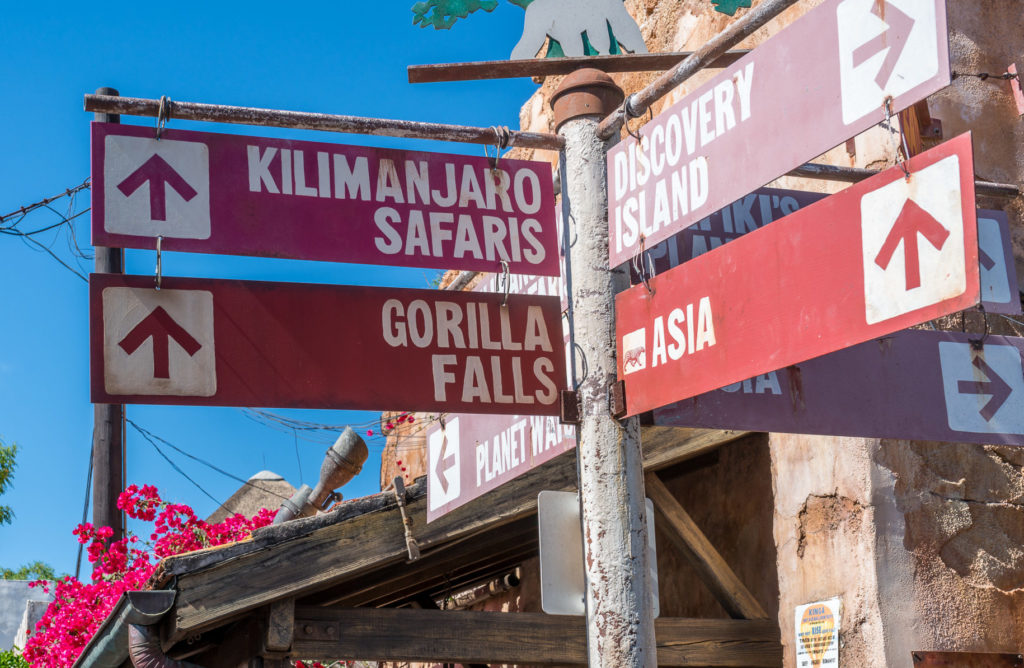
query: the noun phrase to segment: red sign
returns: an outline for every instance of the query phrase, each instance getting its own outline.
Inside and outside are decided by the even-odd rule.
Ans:
[[[642,145],[630,136],[608,152],[610,240],[609,248],[612,267],[627,261],[638,252],[642,238],[647,248],[887,118],[886,100],[892,98],[892,114],[943,88],[950,82],[945,0],[827,0],[669,108],[642,128]]]
[[[531,415],[558,415],[558,390],[566,387],[560,306],[557,297],[510,295],[502,307],[503,295],[423,290],[164,277],[161,290],[155,290],[152,277],[93,274],[90,281],[91,319],[92,399],[93,403],[129,403],[321,408],[378,410],[398,406],[406,410]]]
[[[93,244],[112,247],[155,248],[157,237],[163,237],[162,248],[168,250],[466,270],[498,270],[505,259],[511,272],[558,275],[558,257],[551,169],[547,163],[503,159],[493,171],[486,158],[256,137],[169,130],[157,141],[152,127],[93,123]]]
[[[972,306],[980,301],[979,266],[970,134],[964,134],[909,161],[910,178],[897,166],[653,278],[649,289],[639,284],[616,297],[619,377],[625,379],[628,414],[636,414],[818,356]]]

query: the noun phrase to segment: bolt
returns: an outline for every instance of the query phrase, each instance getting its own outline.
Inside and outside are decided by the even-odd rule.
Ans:
[[[314,630],[313,626],[308,624],[304,625],[303,629],[304,633],[308,635],[312,635]]]
[[[326,631],[327,635],[332,637],[335,635],[336,631],[335,627],[331,626],[326,626]]]

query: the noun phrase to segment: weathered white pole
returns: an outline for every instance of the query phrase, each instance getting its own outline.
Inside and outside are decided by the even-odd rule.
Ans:
[[[612,143],[597,138],[597,124],[623,101],[623,92],[608,75],[593,69],[582,69],[566,77],[552,99],[557,132],[566,139],[563,197],[568,197],[575,242],[570,251],[573,321],[583,372],[578,388],[580,422],[578,426],[581,512],[582,516],[587,597],[588,660],[590,667],[637,668],[657,665],[651,598],[639,422],[636,418],[618,421],[612,414],[612,389],[616,379],[614,303],[617,282],[626,280],[625,274],[614,274],[609,266],[606,151]]]

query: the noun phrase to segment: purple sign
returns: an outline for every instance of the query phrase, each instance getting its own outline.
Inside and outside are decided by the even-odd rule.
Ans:
[[[1024,445],[1024,338],[989,336],[980,344],[981,335],[942,331],[906,330],[715,390],[653,411],[655,424],[665,426],[742,429],[758,431],[993,444]]]
[[[609,250],[612,267],[623,263],[635,255],[641,245],[652,246],[733,201],[948,85],[950,80],[945,0],[825,0],[779,33],[670,106],[642,128],[639,142],[630,136],[608,151]]]
[[[95,123],[92,138],[92,170],[94,182],[93,244],[112,247],[155,248],[159,236],[164,250],[450,269],[497,271],[505,260],[512,272],[558,275],[558,252],[550,164],[507,159],[493,170],[487,158],[246,136],[169,130],[157,141],[152,127]]]

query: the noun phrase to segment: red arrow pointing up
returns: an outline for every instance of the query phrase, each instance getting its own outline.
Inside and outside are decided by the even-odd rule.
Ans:
[[[128,333],[118,344],[128,355],[132,355],[148,338],[153,337],[153,346],[154,378],[169,378],[169,339],[174,339],[191,357],[203,346],[183,328],[161,307],[157,307]]]
[[[169,185],[187,202],[194,198],[198,193],[159,155],[155,154],[141,166],[119,184],[118,188],[126,197],[132,194],[145,183],[149,183],[150,206],[151,210],[150,218],[154,221],[166,221],[166,193],[165,186]]]
[[[434,472],[440,483],[444,493],[448,492],[449,482],[446,475],[446,471],[455,465],[455,457],[454,453],[446,455],[448,443],[447,435],[442,431],[441,449],[436,463]]]
[[[915,23],[914,19],[901,11],[892,3],[884,0],[876,0],[872,6],[872,13],[886,23],[887,27],[881,34],[853,50],[853,66],[857,67],[886,48],[888,51],[874,80],[880,88],[885,89],[906,46],[908,38]]]
[[[991,421],[995,415],[1012,393],[1012,387],[1004,380],[980,357],[975,357],[973,361],[974,366],[981,370],[989,380],[988,382],[962,380],[958,382],[958,393],[966,394],[991,395],[990,399],[979,412],[986,421]]]
[[[918,240],[919,233],[937,250],[941,250],[950,234],[948,230],[932,216],[909,198],[904,204],[902,209],[875,259],[875,263],[884,270],[888,267],[901,240],[904,248],[906,290],[921,287],[920,263]]]

